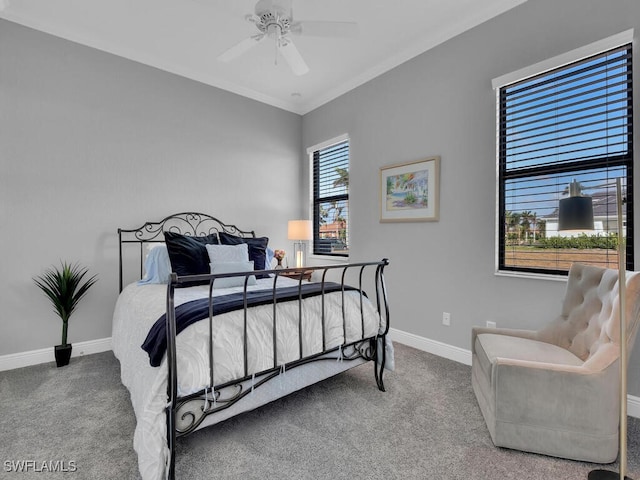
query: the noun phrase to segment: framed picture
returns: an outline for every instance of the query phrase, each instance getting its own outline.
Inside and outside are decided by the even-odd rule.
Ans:
[[[439,217],[439,169],[440,157],[434,156],[423,160],[387,166],[380,168],[380,222],[388,222],[438,221]]]

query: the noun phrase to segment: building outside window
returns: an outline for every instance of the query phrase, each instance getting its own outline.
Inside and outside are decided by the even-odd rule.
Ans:
[[[348,256],[349,248],[349,140],[344,136],[309,149],[312,165],[313,255]]]
[[[498,216],[497,267],[499,271],[565,275],[573,261],[617,269],[617,216],[615,179],[620,176],[627,201],[624,216],[627,241],[627,268],[633,270],[633,176],[632,47],[630,42],[596,53],[582,56],[557,68],[545,68],[542,73],[528,76],[521,80],[494,85],[498,90]],[[578,232],[558,231],[558,201],[570,194],[569,187],[572,182],[578,194],[592,197],[594,212],[594,230]]]

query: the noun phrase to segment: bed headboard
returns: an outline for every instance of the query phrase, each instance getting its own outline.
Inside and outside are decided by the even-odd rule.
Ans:
[[[144,245],[151,243],[164,243],[163,231],[168,231],[193,236],[203,236],[215,233],[222,232],[243,237],[255,237],[255,231],[245,231],[232,224],[226,224],[214,217],[207,214],[194,212],[184,212],[170,215],[157,222],[150,221],[137,228],[131,229],[118,228],[119,244],[119,291],[123,290],[123,252],[127,245],[133,244],[138,246],[136,255],[139,259],[139,278],[143,277],[144,251]]]

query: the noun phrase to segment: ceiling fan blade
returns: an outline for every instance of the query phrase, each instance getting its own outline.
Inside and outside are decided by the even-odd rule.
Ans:
[[[357,23],[353,22],[314,21],[297,21],[292,24],[291,29],[292,33],[308,36],[325,37],[355,38],[358,37],[359,31]]]
[[[285,60],[289,65],[295,75],[305,75],[309,70],[309,68],[298,50],[290,39],[285,37],[280,39],[279,46],[279,50]]]
[[[224,62],[228,62],[242,55],[261,42],[267,37],[263,34],[258,34],[245,39],[240,42],[234,46],[230,48],[221,54],[217,57],[220,61]]]

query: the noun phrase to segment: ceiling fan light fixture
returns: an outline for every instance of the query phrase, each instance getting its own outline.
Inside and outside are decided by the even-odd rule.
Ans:
[[[282,25],[277,22],[273,22],[268,24],[264,28],[264,33],[270,38],[278,39],[284,34],[284,30]]]

